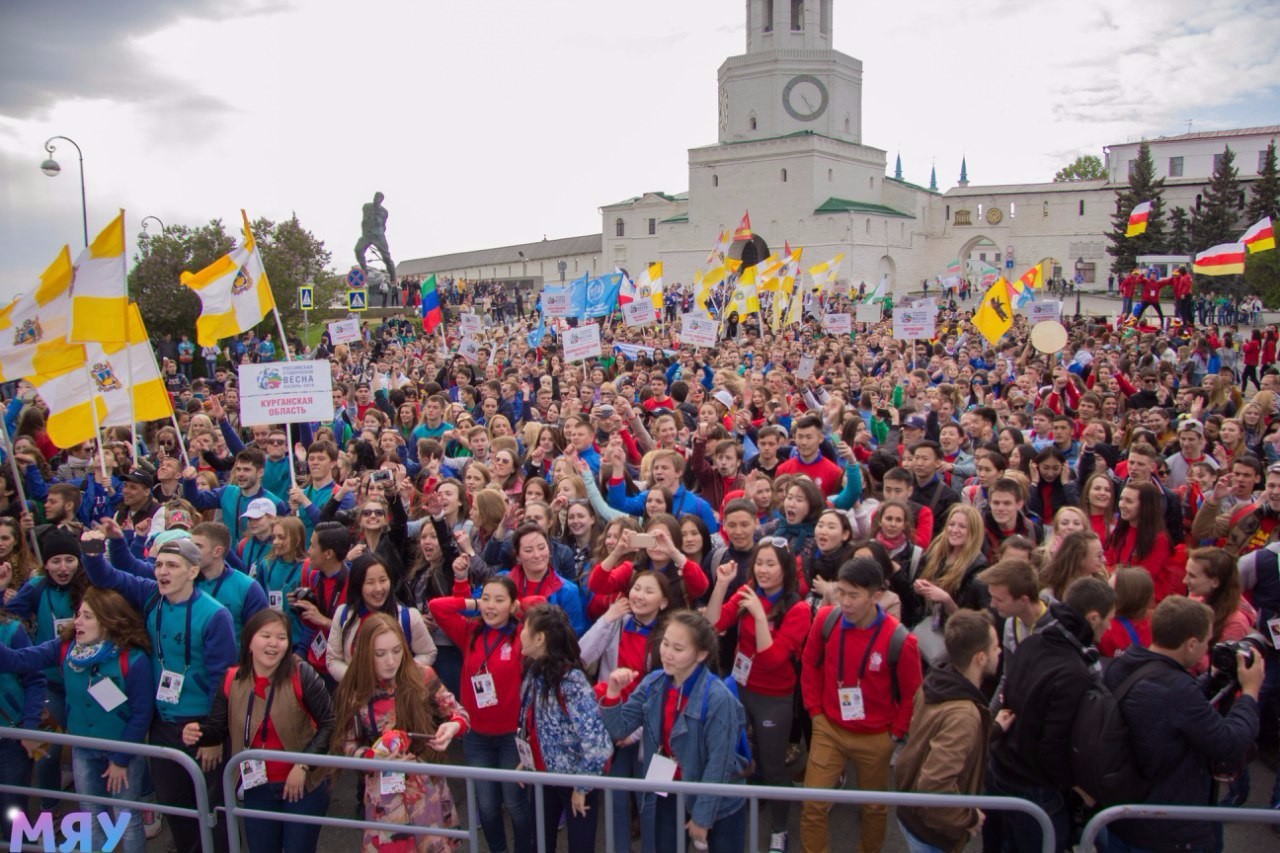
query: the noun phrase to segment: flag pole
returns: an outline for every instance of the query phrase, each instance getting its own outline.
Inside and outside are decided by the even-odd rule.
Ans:
[[[97,395],[93,390],[95,382],[90,366],[86,363],[84,367],[89,383],[90,391],[89,404],[94,426],[95,439],[97,443],[100,468],[104,482],[109,480],[103,450],[100,420],[97,413],[96,402]]]
[[[286,363],[293,360],[278,308],[273,305],[272,311],[281,340],[281,346],[284,353]],[[297,476],[295,468],[295,454],[291,442],[286,448],[289,467],[291,489],[297,486]],[[290,443],[293,437],[292,424],[286,424],[285,430],[287,438]]]
[[[171,414],[170,418],[176,432],[177,436],[178,445],[183,457],[185,467],[191,467],[191,462],[176,416],[171,407]]]
[[[8,432],[8,428],[4,418],[0,415],[0,435],[3,439],[3,446],[9,462],[14,479],[15,489],[21,504],[23,513],[29,512],[23,478],[17,463],[13,446]],[[41,565],[44,565],[37,538],[32,530],[30,538],[35,554]]]

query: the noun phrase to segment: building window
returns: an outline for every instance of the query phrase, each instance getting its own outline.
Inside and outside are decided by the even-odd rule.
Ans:
[[[847,115],[844,120],[844,131],[846,134],[851,132],[851,120]]]
[[[656,226],[657,222],[656,218],[648,218],[648,235],[656,235]]]
[[[900,239],[905,239],[905,223],[900,223]]]
[[[757,121],[756,117],[752,116],[748,119],[749,130],[753,131],[757,129]]]
[[[1047,218],[1049,214],[1049,204],[1047,200],[1043,202],[1042,209],[1042,217]]]
[[[1198,212],[1201,208],[1202,204],[1202,195],[1197,193],[1195,200],[1195,208]]]
[[[984,212],[984,206],[980,202],[977,206],[977,215],[978,219],[982,219]]]
[[[1082,198],[1078,204],[1078,216],[1085,216],[1085,202]]]
[[[763,32],[768,33],[772,32],[773,28],[774,10],[774,4],[773,0],[765,0],[764,5],[764,11]]]
[[[1127,163],[1127,174],[1129,178],[1132,178],[1136,167],[1136,160],[1129,160]]]
[[[783,168],[781,171],[781,181],[785,183],[788,179],[787,169]]]
[[[1168,177],[1183,177],[1184,158],[1180,156],[1169,158]]]
[[[995,255],[994,262],[997,264],[1001,263],[1002,259],[1002,253],[998,252]]]
[[[948,223],[951,219],[951,213],[949,204],[945,206],[945,218]]]
[[[615,220],[615,236],[620,238],[625,236],[625,229],[624,220],[620,217]]]
[[[1012,219],[1016,218],[1016,202],[1010,202],[1009,207],[1009,218]]]
[[[1216,174],[1222,163],[1223,154],[1213,154],[1213,169]]]
[[[1266,149],[1258,152],[1257,171],[1258,174],[1262,174],[1265,169],[1267,157],[1267,152]]]
[[[871,219],[868,217],[865,228],[867,234],[871,234]]]
[[[803,31],[804,4],[804,0],[791,0],[791,30],[794,32]]]
[[[987,256],[985,252],[981,252],[979,255],[979,260],[983,262],[986,262],[987,258]]]
[[[718,175],[713,174],[712,179],[712,184],[713,188],[718,187],[719,183]]]
[[[833,0],[821,0],[820,7],[820,34],[829,36],[831,32],[831,22],[832,4]]]
[[[1244,209],[1246,202],[1246,195],[1245,191],[1241,190],[1239,195],[1238,204],[1238,209]]]
[[[827,171],[827,177],[829,182],[832,182],[834,173],[833,170],[829,168]]]

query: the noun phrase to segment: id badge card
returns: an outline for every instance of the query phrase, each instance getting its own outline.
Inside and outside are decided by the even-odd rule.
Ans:
[[[515,742],[521,766],[526,770],[532,771],[536,769],[534,758],[530,743],[524,738],[517,736]]]
[[[284,596],[283,592],[277,591],[268,591],[268,598],[269,608],[279,612],[284,612]]]
[[[74,625],[74,618],[54,619],[54,629],[55,635],[61,636],[65,627]]]
[[[860,687],[847,687],[838,689],[838,695],[841,717],[842,721],[857,721],[865,718],[865,711],[862,691]]]
[[[488,708],[498,704],[498,698],[496,694],[496,687],[492,676],[488,671],[471,677],[471,683],[478,708]]]
[[[127,701],[127,695],[111,680],[105,678],[95,683],[90,685],[87,692],[100,706],[105,711],[110,712]]]
[[[156,696],[157,701],[168,704],[176,704],[180,701],[181,693],[185,679],[185,675],[164,669],[161,674]]]
[[[265,761],[259,760],[245,760],[240,763],[241,786],[245,791],[267,783],[268,779]]]
[[[322,658],[325,654],[327,650],[327,640],[324,631],[318,629],[310,645],[310,651],[318,658]]]
[[[401,772],[382,772],[380,775],[380,792],[382,796],[385,796],[403,793],[406,787],[406,774]]]
[[[752,658],[739,651],[735,657],[732,673],[732,677],[737,684],[744,686],[747,684],[752,666]]]
[[[1280,648],[1280,617],[1267,620],[1267,625],[1273,644],[1276,648]]]
[[[659,782],[669,782],[674,781],[678,766],[674,760],[660,753],[656,753],[651,757],[645,776],[646,781]],[[667,797],[667,792],[658,791],[658,796]]]

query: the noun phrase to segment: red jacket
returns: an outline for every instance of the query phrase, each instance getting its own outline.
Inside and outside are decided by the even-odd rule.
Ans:
[[[1140,560],[1134,560],[1132,555],[1136,545],[1137,527],[1130,527],[1124,540],[1117,546],[1108,545],[1105,554],[1109,569],[1114,572],[1115,568],[1124,565],[1139,566],[1146,569],[1151,576],[1154,583],[1155,600],[1157,604],[1170,594],[1185,594],[1185,585],[1181,588],[1170,566],[1173,548],[1167,533],[1159,533],[1150,553]]]
[[[633,562],[624,561],[610,571],[603,570],[602,564],[595,564],[586,583],[592,593],[602,596],[614,596],[625,592],[634,572]],[[679,570],[683,589],[686,599],[684,606],[689,606],[704,595],[710,587],[710,583],[706,575],[698,564],[687,558]],[[677,582],[669,568],[665,573],[670,581]]]
[[[1145,303],[1154,303],[1159,301],[1160,292],[1168,280],[1161,280],[1153,278],[1143,278],[1141,282],[1141,301]]]
[[[811,716],[825,715],[831,725],[859,734],[877,734],[888,732],[897,737],[906,737],[912,716],[915,696],[923,680],[919,649],[914,637],[908,637],[902,650],[897,669],[900,703],[893,704],[888,659],[891,635],[899,623],[897,619],[879,610],[877,623],[865,629],[849,626],[842,617],[824,645],[822,636],[824,623],[833,606],[822,607],[815,616],[802,656],[801,688],[804,705]],[[844,687],[861,687],[865,715],[862,720],[841,720],[838,681]],[[874,640],[865,674],[859,682],[860,665],[872,640]],[[844,674],[839,673],[841,644],[844,645]]]
[[[719,634],[738,624],[738,652],[752,659],[750,673],[745,687],[754,693],[778,697],[792,695],[796,684],[795,659],[799,657],[810,629],[810,608],[802,599],[788,608],[779,627],[770,630],[773,642],[767,650],[757,653],[755,617],[739,609],[738,603],[744,596],[757,594],[755,584],[748,584],[741,587],[723,603],[719,620],[715,626]],[[766,616],[770,614],[773,606],[765,596],[760,595]]]
[[[438,626],[458,648],[463,657],[462,670],[458,699],[469,714],[473,730],[481,734],[502,736],[517,730],[522,678],[522,662],[519,622],[512,621],[510,633],[501,632],[488,627],[481,619],[463,617],[464,597],[439,597],[428,602],[429,609]],[[479,707],[471,679],[483,670],[493,677],[497,703],[483,708]]]
[[[1135,294],[1138,282],[1141,280],[1141,277],[1135,274],[1131,274],[1120,281],[1119,289],[1122,296],[1128,298],[1132,298]]]
[[[819,454],[817,460],[811,463],[804,463],[797,454],[779,465],[776,474],[803,474],[809,476],[819,488],[825,497],[831,498],[840,492],[844,471],[840,465]]]

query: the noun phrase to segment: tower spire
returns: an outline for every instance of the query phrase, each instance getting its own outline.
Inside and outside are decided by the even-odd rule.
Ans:
[[[937,192],[938,188],[936,174],[936,165],[931,165],[931,172],[930,177],[929,190]]]
[[[894,178],[900,181],[903,179],[902,164],[900,153],[896,157],[895,171]]]
[[[966,157],[962,154],[962,162],[960,176],[958,184],[961,187],[967,187],[969,184],[967,173],[967,162]]]

